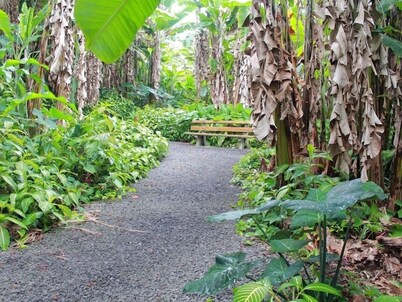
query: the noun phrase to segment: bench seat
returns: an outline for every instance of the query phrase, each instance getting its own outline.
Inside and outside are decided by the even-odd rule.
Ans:
[[[186,134],[195,136],[197,146],[206,145],[206,136],[214,137],[221,137],[238,138],[240,142],[239,148],[242,149],[247,146],[247,140],[255,137],[252,129],[248,121],[225,121],[203,120],[192,120],[190,131],[185,133]]]

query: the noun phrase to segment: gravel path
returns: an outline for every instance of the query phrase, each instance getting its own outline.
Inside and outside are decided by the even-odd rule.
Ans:
[[[205,301],[197,296],[188,296],[181,293],[185,283],[201,276],[213,262],[215,254],[232,252],[245,249],[241,243],[241,238],[235,235],[233,223],[217,224],[207,223],[205,219],[209,215],[229,210],[240,189],[229,184],[232,166],[244,155],[244,151],[219,148],[197,147],[188,144],[171,143],[169,154],[159,167],[150,172],[149,177],[136,184],[137,192],[128,196],[121,201],[100,203],[87,206],[87,211],[96,218],[96,222],[87,222],[83,224],[73,224],[65,228],[58,228],[44,235],[44,239],[31,245],[25,250],[11,250],[5,253],[0,253],[0,301],[14,302],[25,301],[136,301],[142,302],[185,301]],[[226,294],[217,297],[215,301],[230,301]]]

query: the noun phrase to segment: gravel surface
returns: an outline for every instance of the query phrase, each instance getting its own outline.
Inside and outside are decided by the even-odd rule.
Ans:
[[[180,143],[171,143],[169,154],[163,161],[160,167],[151,171],[149,177],[136,184],[137,192],[126,197],[121,201],[97,203],[86,207],[89,213],[97,221],[80,224],[71,224],[67,227],[58,228],[44,235],[44,239],[31,245],[25,250],[12,249],[4,253],[0,253],[0,301],[14,302],[25,301],[154,301],[205,301],[200,297],[181,294],[185,283],[200,277],[214,261],[214,256],[219,253],[228,253],[248,249],[241,244],[241,238],[234,233],[234,223],[214,224],[206,222],[206,216],[230,210],[236,199],[240,189],[228,183],[232,175],[232,167],[245,153],[244,151],[209,147],[196,147],[192,145]],[[228,293],[216,297],[215,301],[230,301]],[[258,248],[253,247],[251,253],[255,255]]]

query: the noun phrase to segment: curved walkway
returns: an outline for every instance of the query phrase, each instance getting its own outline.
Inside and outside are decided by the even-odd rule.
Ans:
[[[141,302],[188,301],[205,301],[197,296],[186,296],[181,293],[185,283],[201,276],[213,262],[216,254],[244,250],[239,236],[235,235],[233,223],[211,224],[206,222],[206,216],[229,210],[235,202],[239,188],[230,185],[232,167],[246,152],[220,148],[196,147],[188,144],[171,143],[169,154],[163,161],[160,167],[151,171],[148,177],[135,185],[137,192],[113,203],[107,202],[89,205],[86,209],[94,221],[81,224],[71,224],[67,227],[56,229],[44,235],[44,239],[31,245],[25,250],[11,250],[5,253],[0,253],[0,301],[14,302],[27,301],[137,301]],[[226,295],[220,295],[215,301],[230,301]]]

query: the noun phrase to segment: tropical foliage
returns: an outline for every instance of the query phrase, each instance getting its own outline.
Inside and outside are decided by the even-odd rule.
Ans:
[[[246,243],[251,244],[256,238],[268,244],[278,257],[269,261],[247,261],[243,253],[220,255],[206,276],[187,285],[185,291],[211,295],[254,273],[256,267],[266,265],[259,277],[234,289],[234,301],[292,300],[303,301],[331,301],[343,294],[336,288],[342,260],[351,240],[373,240],[389,247],[395,247],[393,238],[399,239],[402,198],[402,136],[401,125],[402,69],[401,0],[364,1],[220,0],[149,0],[66,0],[36,1],[0,0],[0,157],[0,248],[6,250],[12,240],[23,246],[31,228],[45,228],[79,215],[80,204],[96,199],[119,197],[130,189],[130,183],[144,176],[167,151],[167,139],[191,142],[192,138],[185,135],[192,120],[197,118],[219,120],[249,120],[260,143],[236,166],[233,181],[243,187],[238,203],[240,210],[215,216],[212,220],[238,220],[237,231],[247,237]],[[233,146],[231,139],[210,137],[207,144],[217,146]],[[331,272],[329,262],[336,260],[332,248],[338,253],[338,264]],[[344,238],[341,250],[331,247],[331,242],[338,242]],[[392,250],[382,255],[384,262]]]

